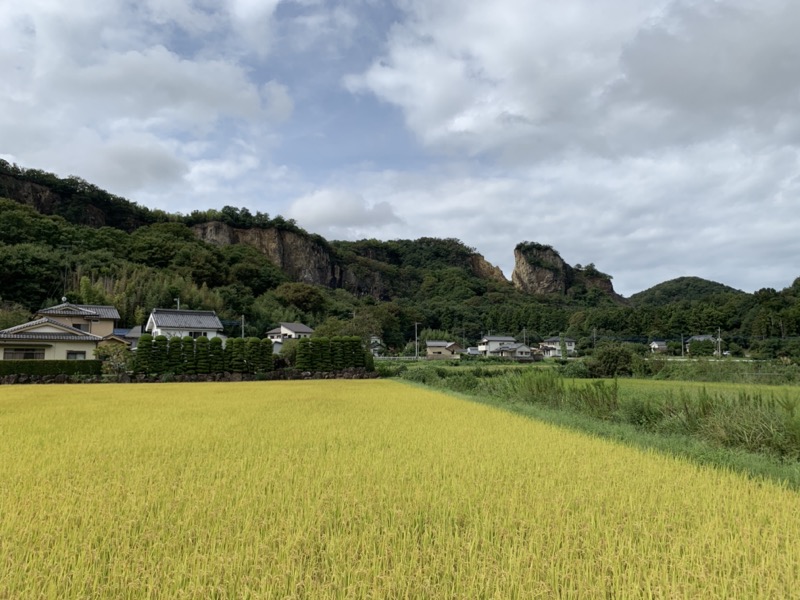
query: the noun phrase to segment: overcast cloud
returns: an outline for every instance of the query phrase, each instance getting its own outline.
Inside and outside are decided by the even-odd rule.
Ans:
[[[633,0],[556,2],[524,0],[336,0],[194,0],[96,1],[0,0],[0,157],[26,167],[79,176],[141,204],[174,212],[233,205],[294,218],[310,231],[338,239],[457,237],[511,274],[514,246],[525,239],[553,245],[569,263],[591,263],[613,276],[616,289],[626,296],[677,276],[696,275],[749,291],[765,287],[784,288],[800,275],[800,45],[796,43],[800,4],[789,0]]]

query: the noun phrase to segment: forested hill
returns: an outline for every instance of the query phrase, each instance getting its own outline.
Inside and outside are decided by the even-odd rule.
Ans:
[[[703,300],[716,296],[724,296],[730,294],[744,294],[744,292],[719,283],[696,277],[680,277],[657,285],[631,296],[629,301],[635,306],[664,306],[674,302]]]
[[[73,302],[115,304],[122,316],[122,326],[141,325],[152,308],[174,306],[178,297],[182,307],[215,309],[234,331],[244,315],[247,335],[261,335],[280,321],[301,321],[328,335],[380,335],[388,347],[399,352],[413,338],[416,322],[422,342],[427,337],[454,339],[472,345],[485,333],[507,334],[531,341],[563,333],[576,339],[583,350],[605,339],[680,339],[681,335],[707,334],[722,328],[723,334],[741,346],[761,345],[767,353],[782,352],[800,332],[800,279],[791,288],[747,294],[710,282],[689,278],[668,282],[635,296],[629,304],[614,293],[610,278],[592,266],[566,265],[555,249],[528,241],[516,247],[513,283],[472,248],[455,239],[331,242],[306,232],[290,220],[231,207],[177,215],[149,209],[110,194],[76,177],[62,179],[42,171],[21,169],[0,160],[0,198],[0,228],[0,328],[23,322],[37,309],[59,302],[63,295]]]

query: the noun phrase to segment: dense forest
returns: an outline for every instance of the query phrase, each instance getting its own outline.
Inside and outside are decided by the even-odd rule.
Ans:
[[[689,277],[666,282],[626,299],[578,286],[569,293],[535,294],[521,292],[509,282],[475,271],[475,250],[454,239],[328,241],[304,231],[294,221],[229,206],[182,215],[149,209],[110,194],[76,177],[63,179],[39,170],[28,170],[0,161],[0,329],[23,322],[37,309],[58,303],[63,296],[74,302],[116,305],[122,317],[121,327],[142,324],[153,307],[174,307],[179,297],[182,308],[215,309],[230,330],[238,332],[244,315],[246,336],[260,336],[281,321],[302,321],[326,336],[379,335],[392,352],[409,352],[416,326],[421,342],[428,337],[447,337],[472,346],[485,333],[513,335],[532,343],[559,333],[575,338],[584,354],[608,340],[646,343],[654,339],[668,341],[671,350],[680,354],[680,339],[693,335],[721,333],[725,347],[735,354],[794,359],[800,358],[800,277],[784,290],[763,289],[751,295],[717,283]],[[215,221],[243,230],[257,229],[290,232],[330,255],[333,267],[348,274],[336,285],[319,285],[295,280],[258,249],[246,244],[217,245],[200,240],[192,226]],[[573,272],[611,279],[591,267]]]

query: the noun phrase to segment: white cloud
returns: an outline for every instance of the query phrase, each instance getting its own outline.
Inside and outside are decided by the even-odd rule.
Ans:
[[[300,225],[324,236],[336,239],[353,239],[361,237],[375,237],[377,231],[389,225],[400,222],[389,203],[381,201],[369,205],[361,195],[342,189],[320,189],[296,199],[289,208],[288,216],[297,220]]]

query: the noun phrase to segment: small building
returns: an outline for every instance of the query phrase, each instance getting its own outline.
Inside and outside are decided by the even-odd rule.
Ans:
[[[0,331],[0,360],[80,360],[93,359],[95,349],[104,338],[48,317],[43,317],[36,320],[9,328]]]
[[[652,341],[649,345],[651,353],[667,353],[667,345],[665,341]]]
[[[426,358],[431,360],[442,359],[459,359],[462,348],[457,342],[450,342],[442,340],[428,340],[426,343]]]
[[[557,336],[553,336],[544,340],[539,346],[545,357],[561,358],[561,338]],[[576,353],[576,343],[574,339],[565,337],[563,340],[566,346],[567,356],[574,356]]]
[[[120,318],[120,314],[114,306],[108,305],[88,305],[65,302],[58,305],[39,310],[34,316],[41,318],[45,317],[50,318],[82,331],[101,337],[112,336],[117,322]]]
[[[154,308],[151,313],[144,330],[154,336],[163,335],[167,337],[187,337],[197,338],[205,336],[209,338],[218,337],[224,340],[226,337],[223,333],[223,327],[215,311],[168,309]]]
[[[287,339],[298,339],[310,337],[314,331],[313,329],[301,323],[280,323],[278,327],[270,330],[267,333],[267,337],[275,343],[278,342],[282,342]]]
[[[368,349],[372,355],[376,357],[383,356],[387,349],[380,336],[376,335],[371,335],[368,345]]]
[[[489,356],[501,346],[516,343],[516,339],[511,336],[498,336],[486,335],[480,341],[478,347],[479,352],[486,356]]]
[[[531,348],[525,344],[515,342],[515,343],[503,345],[490,353],[490,356],[493,356],[518,360],[533,360],[533,354]]]

